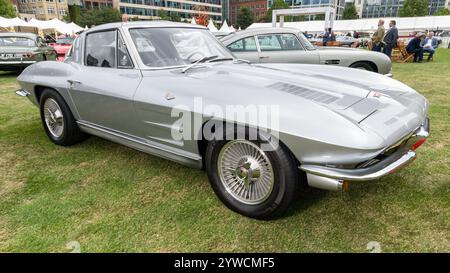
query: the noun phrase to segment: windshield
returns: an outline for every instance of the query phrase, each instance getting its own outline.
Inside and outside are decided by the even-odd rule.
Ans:
[[[36,44],[34,40],[28,38],[22,37],[0,37],[0,46],[21,46],[32,47],[36,46]]]
[[[56,44],[62,44],[71,45],[73,43],[74,39],[75,38],[60,38],[62,39],[58,39],[56,42]]]
[[[233,58],[230,52],[223,46],[219,43],[209,31],[204,29],[184,28],[137,28],[129,30],[134,43],[142,61],[146,66],[153,67],[179,66],[188,65],[205,57],[213,56],[217,56],[217,59],[228,58]]]
[[[300,32],[298,36],[301,41],[301,42],[307,50],[314,50],[316,49],[309,41],[305,36],[303,32]]]

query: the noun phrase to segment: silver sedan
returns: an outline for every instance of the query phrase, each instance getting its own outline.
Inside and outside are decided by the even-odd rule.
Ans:
[[[86,31],[76,39],[64,62],[40,62],[27,67],[17,79],[22,88],[15,93],[30,99],[39,108],[43,127],[50,141],[58,145],[67,146],[80,142],[92,134],[152,154],[190,166],[205,169],[213,190],[229,208],[247,216],[265,219],[281,215],[291,204],[302,185],[329,190],[345,189],[349,182],[373,180],[389,174],[411,162],[416,156],[415,151],[428,137],[427,100],[411,88],[395,80],[376,73],[334,66],[287,64],[251,64],[235,58],[205,27],[157,21],[105,24]]]
[[[294,63],[335,65],[362,69],[379,73],[385,75],[391,76],[391,60],[384,54],[360,49],[336,47],[315,47],[308,41],[301,31],[291,28],[255,28],[233,33],[222,38],[221,40],[224,45],[238,57],[256,63]]]

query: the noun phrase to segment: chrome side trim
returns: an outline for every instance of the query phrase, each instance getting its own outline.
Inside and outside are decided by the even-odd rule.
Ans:
[[[19,96],[26,97],[30,95],[31,94],[27,91],[23,89],[19,89],[14,92]]]
[[[386,159],[378,163],[366,168],[354,169],[341,169],[328,167],[324,166],[314,165],[301,165],[300,169],[308,173],[320,176],[336,179],[352,181],[364,181],[373,180],[377,179],[394,172],[399,169],[405,166],[411,162],[416,158],[416,153],[413,151],[409,151],[399,156],[399,152],[395,153]]]
[[[148,140],[138,138],[115,131],[84,121],[76,121],[82,131],[132,148],[147,153],[154,155],[198,169],[202,168],[202,157],[193,153],[181,151],[178,149],[157,144]]]

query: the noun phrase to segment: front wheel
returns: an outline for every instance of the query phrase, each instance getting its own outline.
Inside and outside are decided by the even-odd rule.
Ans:
[[[370,63],[364,62],[357,62],[353,64],[349,67],[363,70],[371,71],[372,72],[376,72],[376,70]]]
[[[224,204],[232,210],[252,218],[265,219],[273,218],[283,214],[292,202],[298,190],[299,180],[297,165],[287,150],[280,145],[273,151],[263,151],[259,141],[240,140],[222,141],[213,140],[208,145],[206,153],[206,169],[212,188]]]
[[[42,124],[47,135],[52,142],[58,145],[69,146],[79,142],[85,139],[88,136],[80,130],[69,108],[62,97],[55,91],[51,89],[47,89],[42,92],[40,103],[40,112]]]

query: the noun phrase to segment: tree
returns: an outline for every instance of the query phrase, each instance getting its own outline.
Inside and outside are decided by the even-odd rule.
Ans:
[[[318,14],[316,15],[315,15],[313,20],[318,21],[326,20],[325,19],[325,14]]]
[[[272,12],[273,10],[282,9],[288,9],[289,7],[289,5],[283,0],[275,0],[271,6],[268,10],[266,14],[266,18],[265,21],[268,22],[272,22]],[[289,22],[291,21],[291,17],[287,16],[285,16],[285,22]]]
[[[358,18],[358,16],[355,4],[353,2],[351,3],[347,3],[345,6],[343,13],[343,20],[347,20],[356,19]]]
[[[177,12],[171,14],[169,19],[171,20],[169,21],[177,22],[181,22],[181,18]]]
[[[7,18],[12,18],[16,17],[16,13],[14,8],[10,1],[8,0],[0,0],[0,16]]]
[[[170,20],[170,17],[168,13],[166,13],[168,12],[162,9],[160,9],[159,11],[158,9],[157,16],[158,18],[159,16],[160,20]]]
[[[245,7],[241,7],[238,13],[237,20],[237,27],[240,27],[241,29],[245,29],[253,23],[253,16],[249,7],[247,7],[243,6]]]
[[[432,15],[435,16],[441,16],[450,15],[450,10],[446,8],[442,8],[438,10]]]
[[[98,25],[108,23],[114,22],[118,22],[122,21],[122,17],[119,11],[119,10],[112,8],[104,8],[100,9],[85,9],[81,10],[81,11],[77,24],[84,26],[86,25],[90,27],[94,25]]]
[[[400,9],[399,14],[400,17],[411,17],[424,16],[428,15],[428,0],[405,0],[405,1],[402,8]]]
[[[68,16],[69,21],[76,23],[78,23],[79,18],[80,14],[80,8],[77,1],[73,1],[73,5],[68,5]],[[66,18],[63,19],[66,19],[67,17]]]

